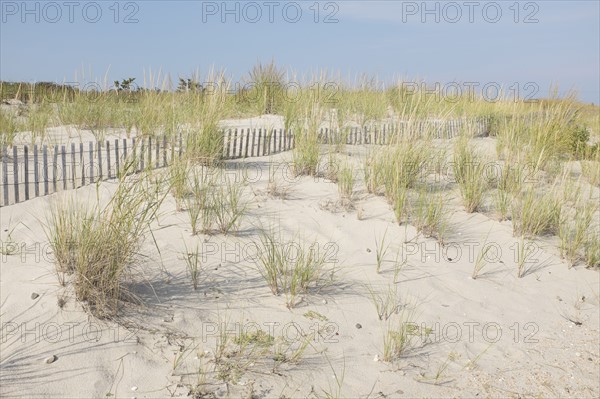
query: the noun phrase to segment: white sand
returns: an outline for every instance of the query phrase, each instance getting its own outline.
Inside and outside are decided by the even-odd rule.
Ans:
[[[334,373],[343,378],[341,397],[498,397],[598,397],[600,376],[599,334],[600,328],[600,282],[598,272],[579,266],[569,270],[556,253],[556,241],[540,241],[524,278],[516,278],[515,243],[510,222],[500,223],[481,213],[467,214],[462,209],[455,189],[447,200],[453,211],[450,244],[443,249],[433,240],[420,237],[407,244],[401,244],[417,236],[414,227],[394,224],[394,215],[384,198],[367,195],[362,182],[357,186],[356,210],[335,212],[325,206],[338,201],[337,186],[325,180],[305,177],[289,183],[292,192],[286,201],[266,196],[268,162],[289,162],[291,153],[284,154],[232,163],[247,166],[251,177],[261,174],[246,190],[250,206],[239,235],[191,236],[188,215],[177,211],[172,197],[163,204],[160,217],[152,226],[161,251],[160,257],[148,236],[142,249],[148,257],[137,269],[134,292],[144,300],[144,306],[124,306],[119,323],[99,321],[87,315],[75,300],[72,291],[59,286],[42,227],[45,213],[58,194],[0,209],[3,241],[12,227],[11,239],[30,249],[2,258],[0,286],[2,328],[0,381],[2,397],[98,398],[103,397],[186,397],[197,381],[200,364],[212,372],[218,322],[258,323],[264,331],[294,338],[294,322],[307,334],[319,327],[332,328],[331,333],[315,336],[299,365],[284,364],[274,372],[272,360],[265,356],[243,374],[238,385],[229,384],[229,396],[248,395],[251,385],[256,397],[313,397],[338,390]],[[298,307],[288,311],[284,296],[273,296],[252,262],[244,259],[244,246],[254,239],[260,226],[280,225],[286,235],[298,234],[323,244],[333,242],[339,270],[336,283],[317,294],[306,296]],[[400,274],[399,291],[406,302],[418,303],[415,322],[433,328],[428,343],[409,351],[406,356],[391,364],[374,360],[382,357],[384,322],[379,321],[366,285],[384,293],[393,282],[392,260],[398,252],[407,259],[407,265]],[[203,283],[194,291],[180,254],[188,248],[200,243],[208,254]],[[480,246],[489,231],[488,241],[499,244],[501,262],[489,263],[476,281],[469,278],[474,265],[468,250]],[[381,274],[376,273],[375,237],[381,238],[386,230],[391,246]],[[206,389],[219,397],[227,396],[227,386],[208,373]],[[75,191],[82,200],[96,194],[94,186]],[[309,320],[304,314],[311,310],[326,316],[328,321]],[[187,355],[173,371],[173,362],[182,347]],[[113,190],[116,183],[106,182],[100,186],[105,196]],[[361,148],[348,146],[354,160]],[[57,299],[64,296],[68,303],[60,310]],[[44,360],[54,354],[58,359],[49,365]]]

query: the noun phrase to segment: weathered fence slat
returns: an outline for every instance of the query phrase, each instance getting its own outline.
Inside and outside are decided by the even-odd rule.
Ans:
[[[248,157],[249,145],[251,130],[252,129],[248,128],[246,133],[245,140],[245,145],[244,158],[246,158]]]
[[[183,149],[182,136],[182,132],[180,132],[179,135],[179,158],[181,158]]]
[[[63,183],[63,190],[67,190],[67,183],[66,172],[67,168],[66,163],[66,149],[64,145],[62,145],[61,148],[61,164],[62,168],[61,172],[61,176]]]
[[[81,173],[81,186],[85,186],[85,171],[84,152],[84,144],[80,141],[79,148],[79,158]]]
[[[34,144],[34,193],[35,197],[39,197],[39,169],[38,160],[39,162],[38,155],[38,144]]]
[[[44,190],[44,195],[48,195],[49,191],[49,185],[48,166],[48,162],[47,145],[43,145],[42,153],[43,159],[43,168]]]
[[[14,192],[15,203],[19,203],[20,202],[19,197],[19,184],[18,163],[18,151],[17,146],[13,146],[13,168],[14,186],[15,194]]]
[[[238,130],[239,129],[235,128],[233,134],[233,151],[230,157],[231,158],[235,158],[235,157],[237,153],[237,144]]]
[[[110,179],[112,178],[111,167],[110,148],[110,144],[108,140],[106,142],[106,147],[107,165],[107,178]]]
[[[166,135],[163,135],[163,167],[166,167],[167,163],[167,139]]]
[[[9,204],[9,200],[8,195],[9,197],[8,186],[8,151],[6,146],[3,146],[2,153],[3,184],[3,194],[4,204],[5,206]]]
[[[148,155],[147,168],[150,169],[152,168],[152,137],[148,137]]]
[[[155,154],[155,167],[157,170],[160,166],[160,143],[161,145],[160,140],[159,138],[156,139]]]
[[[95,175],[94,170],[94,165],[93,146],[93,142],[90,141],[88,144],[89,150],[89,160],[90,164],[89,165],[89,169],[90,173],[89,182],[90,184],[94,182]]]
[[[28,147],[26,144],[24,147],[24,170],[25,192],[25,200],[29,200],[29,160]]]
[[[256,134],[256,128],[252,128],[251,135],[252,135],[251,152],[251,157],[254,157],[255,155]]]
[[[231,133],[232,135],[231,129],[227,129],[226,134],[226,140],[225,153],[224,157],[225,159],[229,159],[230,155],[231,141]]]
[[[140,171],[143,171],[145,168],[145,141],[143,137],[141,138],[140,157]]]
[[[58,157],[59,149],[58,144],[54,146],[53,158],[53,162],[52,166],[53,174],[52,180],[53,184],[53,193],[57,192],[57,177],[58,161]]]
[[[283,139],[285,135],[285,133],[283,129],[279,129],[279,152],[282,152]]]
[[[119,148],[119,140],[117,139],[115,139],[115,177],[118,178],[119,176],[120,167]]]
[[[76,166],[75,147],[75,143],[71,143],[71,174],[72,180],[71,178],[72,184],[72,188],[75,189],[76,187]]]
[[[237,154],[237,158],[241,158],[242,157],[243,145],[244,131],[243,127],[240,131],[239,140],[239,153]]]
[[[265,131],[263,143],[263,155],[267,155],[267,145],[270,138],[269,135],[268,129],[265,129]]]
[[[103,179],[103,171],[102,152],[102,145],[100,141],[97,142],[98,170],[98,181],[102,181]]]
[[[261,144],[262,128],[259,128],[258,131],[257,148],[257,156],[261,156]]]
[[[124,165],[123,170],[125,171],[128,169],[129,165],[127,159],[127,154],[128,150],[127,141],[126,139],[123,139],[123,163]]]

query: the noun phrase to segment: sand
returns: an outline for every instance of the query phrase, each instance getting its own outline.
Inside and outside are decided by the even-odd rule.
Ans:
[[[267,194],[268,164],[278,164],[282,181],[291,152],[277,155],[229,162],[232,168],[245,171],[252,181],[245,192],[250,208],[237,235],[192,236],[187,213],[177,211],[173,197],[167,198],[152,226],[160,254],[149,236],[143,244],[144,261],[136,267],[130,288],[144,303],[124,305],[116,321],[98,320],[88,315],[74,297],[71,287],[60,287],[44,233],[45,213],[64,192],[0,209],[2,239],[25,245],[15,254],[3,255],[0,276],[2,332],[0,370],[1,397],[93,398],[107,397],[138,398],[188,397],[200,379],[207,397],[320,397],[327,392],[340,397],[401,398],[430,397],[554,397],[591,398],[600,396],[600,298],[599,273],[579,265],[570,270],[556,251],[556,237],[537,240],[524,277],[518,279],[515,258],[516,240],[510,222],[498,222],[487,212],[468,214],[461,208],[457,190],[449,191],[447,202],[452,209],[451,232],[445,248],[434,240],[418,236],[415,227],[396,224],[392,210],[383,197],[369,195],[359,180],[353,210],[340,205],[336,184],[322,178],[303,177],[286,182],[290,189],[287,199],[272,198]],[[332,285],[305,297],[297,307],[287,310],[284,296],[274,296],[246,252],[261,227],[279,226],[287,237],[298,235],[316,242],[335,259],[336,277]],[[234,336],[239,336],[240,326],[247,332],[257,328],[297,344],[299,329],[311,339],[300,362],[277,365],[270,354],[234,360],[246,370],[235,381],[225,385],[213,372],[218,333],[226,329]],[[384,293],[396,286],[406,308],[415,310],[414,347],[396,362],[382,362],[385,321],[379,319],[369,291]],[[200,288],[194,291],[181,256],[185,248],[199,244],[206,254]],[[470,279],[475,255],[489,232],[488,241],[497,244],[498,253],[476,280]],[[376,241],[385,234],[391,245],[380,273],[376,272]],[[84,201],[95,198],[97,188],[90,186],[69,192]],[[364,146],[346,147],[346,157],[360,166],[359,155],[365,152]],[[407,262],[395,283],[392,267],[396,255]],[[105,198],[115,189],[115,182],[103,182],[98,188]],[[256,118],[250,127],[278,122]],[[494,148],[490,138],[479,139],[482,148]],[[324,318],[309,319],[309,310]],[[592,188],[594,198],[600,198],[599,188]],[[242,126],[236,121],[223,122],[227,125]]]

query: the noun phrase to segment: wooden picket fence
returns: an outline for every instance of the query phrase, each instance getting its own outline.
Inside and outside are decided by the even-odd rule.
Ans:
[[[18,145],[2,148],[0,196],[0,206],[5,206],[61,191],[78,188],[101,181],[115,179],[126,162],[134,162],[134,172],[165,167],[185,152],[185,141],[181,133],[169,138],[163,136],[156,138],[148,137],[107,140],[102,142],[74,143],[62,145]],[[432,138],[445,139],[454,137],[468,127],[476,135],[488,134],[489,124],[486,119],[457,119],[453,120],[420,121],[411,123],[382,124],[371,128],[349,128],[342,132],[325,128],[319,130],[320,141],[324,143],[344,143],[350,145],[372,144],[385,145],[393,142],[396,137],[428,134]],[[270,155],[294,149],[295,138],[293,130],[250,128],[231,128],[223,130],[223,149],[222,158],[226,160]]]

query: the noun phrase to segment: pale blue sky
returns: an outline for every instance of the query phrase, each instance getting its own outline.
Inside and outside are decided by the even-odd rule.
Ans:
[[[427,2],[425,6],[435,12],[423,15],[423,2],[389,1],[257,1],[248,7],[247,1],[151,1],[119,2],[115,8],[115,1],[76,1],[69,5],[63,1],[27,1],[25,10],[22,1],[1,0],[0,75],[1,80],[73,82],[85,69],[87,77],[98,80],[107,75],[109,82],[131,76],[141,83],[145,71],[169,73],[175,81],[178,76],[190,76],[195,69],[203,73],[213,66],[238,79],[258,61],[267,62],[271,60],[302,75],[324,69],[351,79],[363,72],[388,81],[395,77],[446,84],[455,81],[484,84],[495,82],[506,87],[518,87],[524,96],[532,91],[526,82],[532,82],[540,88],[539,96],[547,95],[549,86],[556,83],[561,90],[576,89],[584,101],[600,103],[600,7],[598,1],[523,1],[473,2],[473,23],[469,22],[469,7],[463,2]],[[225,7],[233,11],[238,6],[239,23],[235,21],[236,13],[222,15]],[[262,17],[254,24],[249,19],[255,18],[257,9],[261,9]],[[303,11],[297,23],[292,23],[297,8]],[[324,23],[325,17],[332,12],[334,23]],[[136,23],[123,23],[129,13]],[[463,14],[455,24],[451,22],[458,17],[457,10]],[[273,10],[273,22],[269,21],[269,9]],[[318,23],[313,19],[319,8]],[[496,18],[497,8],[503,14]],[[532,23],[524,23],[527,16]]]

